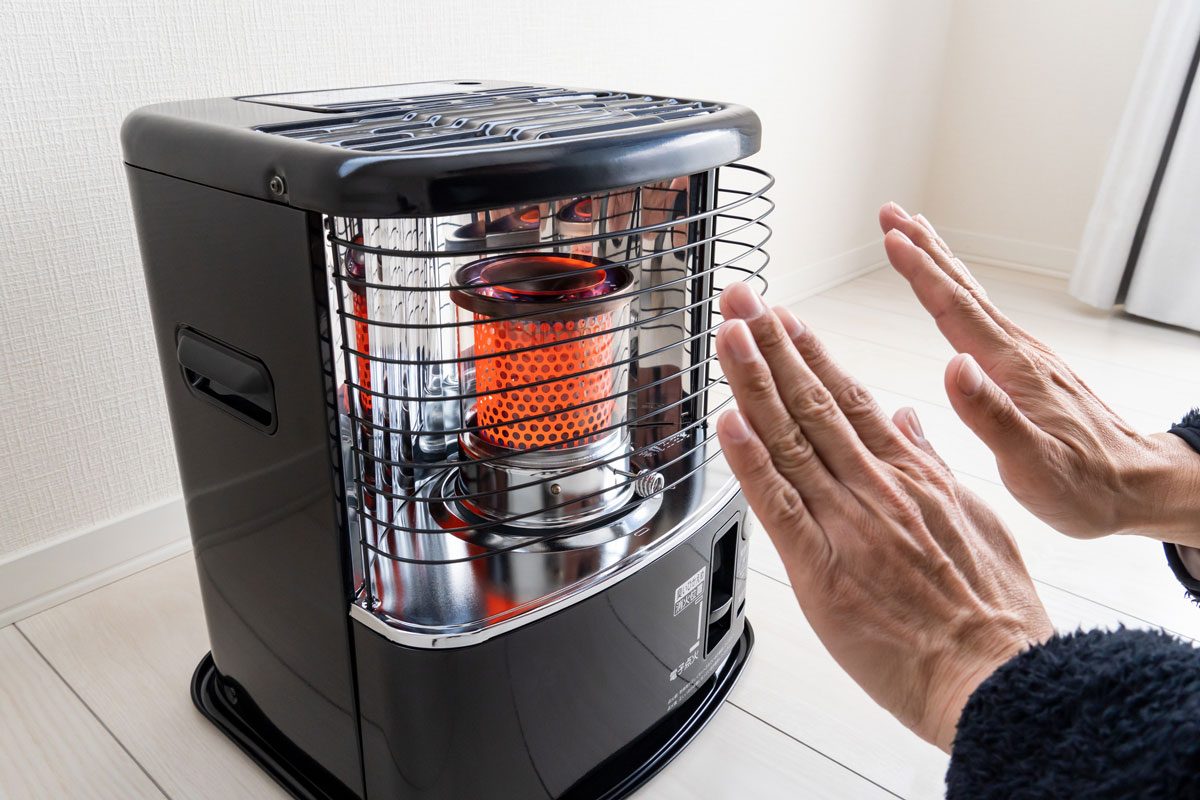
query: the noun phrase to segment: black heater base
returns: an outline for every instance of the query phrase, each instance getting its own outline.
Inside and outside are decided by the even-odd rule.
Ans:
[[[304,800],[358,800],[358,796],[280,733],[236,688],[226,684],[217,671],[212,655],[208,652],[197,666],[191,681],[191,697],[197,709],[261,768],[294,797]]]
[[[743,632],[724,663],[692,697],[671,712],[649,731],[599,765],[564,793],[558,800],[619,800],[633,793],[675,758],[712,718],[740,676],[754,641],[753,631],[747,619]],[[210,653],[203,658],[195,670],[191,684],[191,695],[197,709],[288,792],[301,800],[345,800],[357,796],[279,733],[246,699],[238,696],[235,688],[223,685]]]

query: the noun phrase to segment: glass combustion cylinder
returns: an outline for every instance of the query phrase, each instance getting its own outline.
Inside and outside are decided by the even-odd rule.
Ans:
[[[627,500],[628,438],[624,425],[628,398],[629,326],[633,272],[600,258],[579,254],[519,253],[486,258],[458,269],[451,300],[473,316],[471,359],[464,362],[463,386],[473,377],[475,390],[474,423],[460,441],[464,461],[463,478],[470,495],[468,507],[486,517],[508,519],[515,514],[528,522],[525,526],[583,521]]]

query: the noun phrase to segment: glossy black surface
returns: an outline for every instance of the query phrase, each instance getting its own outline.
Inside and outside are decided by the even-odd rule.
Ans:
[[[411,800],[554,799],[577,796],[585,778],[686,702],[726,661],[743,630],[747,542],[735,534],[736,565],[730,629],[706,658],[703,651],[708,618],[707,575],[715,537],[742,521],[745,506],[740,494],[694,535],[630,577],[604,591],[537,622],[472,647],[441,651],[404,648],[355,623],[354,628],[367,796]]]
[[[453,650],[412,649],[350,622],[349,541],[331,460],[331,397],[319,320],[325,306],[321,212],[366,217],[441,213],[586,193],[708,170],[758,149],[758,123],[752,112],[731,105],[712,115],[590,138],[526,143],[480,152],[365,154],[255,131],[253,126],[316,117],[321,112],[223,99],[152,107],[132,114],[123,130],[131,192],[212,650],[193,687],[200,709],[297,796],[430,800],[500,798],[575,800],[622,797],[670,759],[714,712],[751,646],[743,615],[747,543],[737,530],[746,510],[740,494],[687,540],[607,590],[494,639]],[[666,501],[688,505],[695,500],[682,488]]]
[[[211,722],[293,796],[301,800],[356,800],[360,796],[352,792],[311,757],[288,740],[235,684],[218,673],[210,652],[200,662],[193,674],[191,688],[193,704]]]
[[[161,365],[213,656],[217,668],[291,741],[357,794],[361,794],[361,770],[349,634],[346,552],[334,496],[314,285],[316,221],[307,213],[132,168],[128,172]],[[262,362],[268,368],[274,389],[276,426],[271,434],[194,395],[177,360],[177,335],[182,325]]]
[[[484,208],[517,205],[647,183],[705,171],[743,158],[759,150],[762,128],[753,110],[725,103],[715,113],[669,121],[659,125],[574,138],[521,141],[500,148],[463,146],[455,149],[394,153],[351,150],[253,130],[257,126],[330,121],[327,113],[227,98],[161,103],[139,109],[128,116],[121,131],[126,163],[237,193],[331,215],[372,218],[447,214]],[[479,86],[504,86],[512,82],[484,81]],[[413,84],[413,93],[422,93],[429,84]],[[280,177],[279,192],[271,191],[271,181]]]

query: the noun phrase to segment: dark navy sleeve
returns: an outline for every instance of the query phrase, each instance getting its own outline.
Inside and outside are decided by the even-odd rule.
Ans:
[[[1195,576],[1190,573],[1180,558],[1175,544],[1168,542],[1164,542],[1164,549],[1169,566],[1176,577],[1184,587],[1191,600],[1200,604],[1200,576]],[[1170,428],[1169,432],[1183,439],[1200,456],[1200,409],[1193,409],[1185,415],[1181,421]]]
[[[1113,632],[1093,631],[1060,635],[1006,662],[971,695],[959,722],[946,781],[948,800],[989,800],[1003,798],[1140,798],[1200,799],[1200,648],[1163,632],[1121,629]]]
[[[1170,428],[1169,432],[1183,439],[1196,451],[1200,454],[1200,409],[1193,409],[1185,415],[1181,421]]]

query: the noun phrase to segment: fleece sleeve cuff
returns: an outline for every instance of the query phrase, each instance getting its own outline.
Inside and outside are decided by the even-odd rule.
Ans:
[[[1035,798],[1200,798],[1200,649],[1160,631],[1122,630],[1064,633],[1011,659],[980,685],[969,699],[960,718],[946,781],[948,799]]]
[[[1184,564],[1175,545],[1169,542],[1163,544],[1169,566],[1192,600],[1200,603],[1200,576],[1193,575]],[[1171,427],[1168,432],[1183,439],[1200,456],[1200,409],[1193,409],[1184,416],[1182,420]]]

